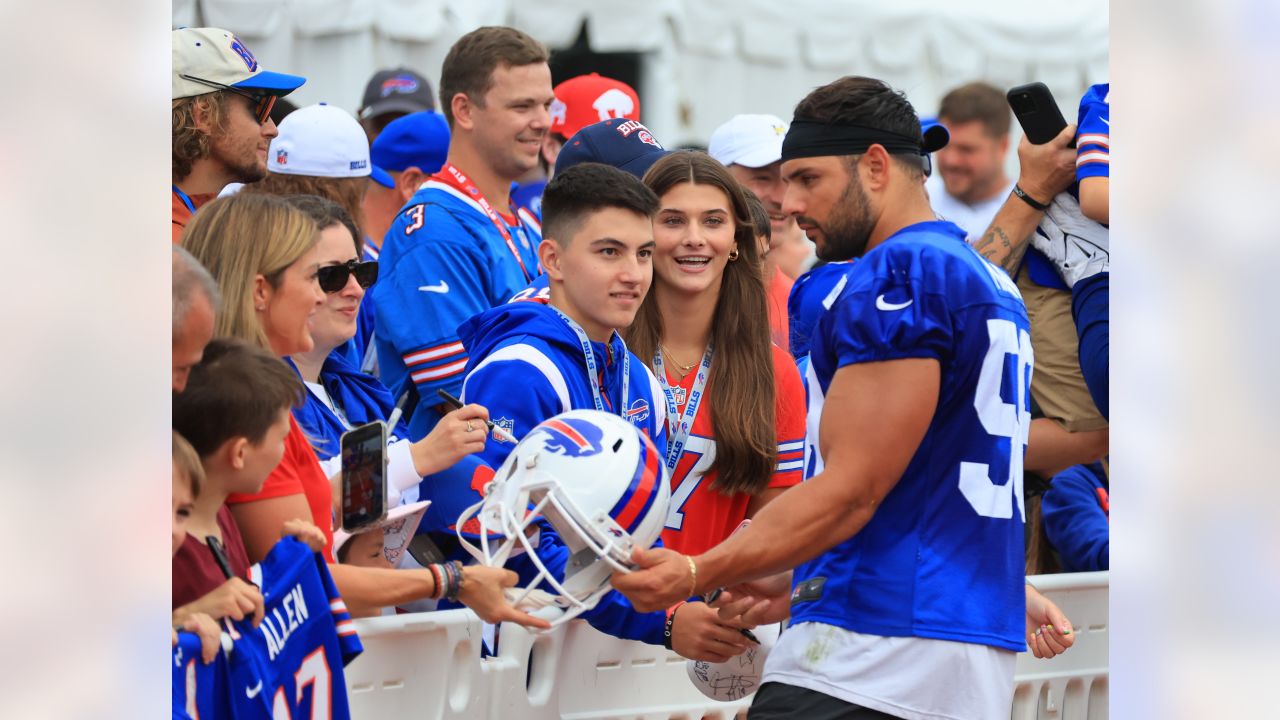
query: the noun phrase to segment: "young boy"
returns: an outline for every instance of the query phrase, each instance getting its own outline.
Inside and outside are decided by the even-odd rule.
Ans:
[[[549,301],[511,302],[475,315],[458,327],[460,338],[470,352],[463,388],[463,401],[487,406],[493,421],[519,439],[542,420],[571,409],[597,409],[621,415],[648,435],[662,452],[666,449],[665,404],[654,400],[662,394],[646,365],[628,351],[617,330],[630,326],[652,281],[653,216],[657,208],[657,197],[634,176],[610,166],[586,163],[557,174],[546,189],[543,201],[544,241],[539,247],[539,260],[549,279]],[[514,446],[490,437],[482,456],[486,463],[497,469]]]
[[[198,459],[190,444],[175,430],[172,434],[172,497],[173,519],[172,527],[173,555],[177,554],[186,537],[186,528],[194,507],[195,498],[199,496],[205,478]],[[188,613],[182,618],[173,617],[173,643],[176,648],[179,641],[177,632],[181,630],[194,633],[200,638],[202,663],[208,664],[213,661],[220,647],[220,630],[215,621],[205,613]]]
[[[173,398],[173,426],[192,444],[206,479],[186,526],[186,534],[173,559],[173,607],[180,612],[204,612],[215,618],[229,616],[238,620],[252,613],[256,622],[262,618],[263,598],[258,589],[244,580],[250,564],[235,520],[224,501],[230,493],[256,493],[282,457],[289,426],[289,413],[304,391],[300,380],[284,363],[264,350],[236,340],[218,339],[207,345],[202,361],[193,368],[185,391]],[[282,534],[295,535],[318,551],[323,545],[323,534],[309,522],[291,520]],[[232,578],[228,580],[207,541],[211,536],[222,546]]]

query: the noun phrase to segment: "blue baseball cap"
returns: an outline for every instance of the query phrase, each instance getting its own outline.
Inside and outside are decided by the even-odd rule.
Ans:
[[[588,162],[602,163],[623,170],[641,178],[656,161],[671,152],[663,148],[647,127],[637,121],[624,118],[613,118],[584,127],[570,138],[561,149],[555,165],[556,174],[575,165]]]
[[[208,27],[204,28],[182,28],[172,31],[172,98],[177,99],[205,94],[230,87],[251,90],[262,90],[278,96],[287,95],[305,83],[305,78],[263,70],[254,55],[238,37],[225,29]]]
[[[450,133],[447,122],[442,114],[428,110],[409,114],[396,119],[389,123],[372,143],[370,152],[372,163],[381,169],[398,172],[415,166],[427,174],[438,172],[446,161],[450,139]]]

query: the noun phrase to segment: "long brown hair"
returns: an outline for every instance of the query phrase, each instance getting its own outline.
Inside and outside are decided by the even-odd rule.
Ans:
[[[716,439],[716,457],[711,468],[718,474],[713,487],[725,494],[762,492],[776,470],[777,443],[774,369],[760,256],[746,200],[740,185],[721,164],[702,152],[679,151],[658,160],[644,176],[644,183],[660,198],[678,184],[691,183],[717,187],[729,199],[734,221],[738,258],[726,264],[709,334],[716,350],[707,383],[707,397]],[[655,297],[661,285],[657,276],[625,338],[630,349],[650,366],[663,332],[662,317]]]

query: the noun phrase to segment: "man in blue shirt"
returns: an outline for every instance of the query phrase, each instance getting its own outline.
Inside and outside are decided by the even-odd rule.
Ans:
[[[877,79],[848,76],[811,92],[797,107],[783,148],[784,211],[794,215],[825,261],[860,258],[812,337],[810,372],[817,380],[822,418],[815,477],[772,501],[747,528],[694,559],[663,549],[636,552],[634,560],[646,570],[614,577],[614,584],[641,610],[661,607],[673,598],[718,587],[762,595],[763,604],[747,614],[785,615],[787,608],[765,589],[739,584],[795,567],[789,625],[770,655],[751,717],[908,717],[991,718],[1007,714],[1012,704],[1014,659],[1036,627],[1047,623],[1070,644],[1069,624],[1051,604],[1024,588],[1022,464],[1030,421],[1029,387],[1033,362],[1025,308],[1013,280],[967,246],[963,229],[936,219],[922,185],[924,140],[916,113],[904,96]]]

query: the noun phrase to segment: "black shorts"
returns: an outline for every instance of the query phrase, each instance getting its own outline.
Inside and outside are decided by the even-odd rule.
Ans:
[[[748,720],[779,720],[797,718],[808,720],[876,720],[891,719],[895,717],[879,711],[852,704],[820,692],[776,682],[767,682],[757,692],[748,713]]]

